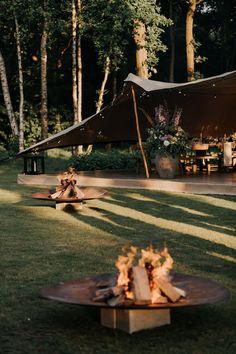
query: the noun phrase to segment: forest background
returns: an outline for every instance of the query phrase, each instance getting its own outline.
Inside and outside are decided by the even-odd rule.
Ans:
[[[236,5],[234,0],[88,0],[0,0],[0,74],[2,91],[0,89],[0,150],[14,153],[87,117],[97,112],[105,105],[113,100],[121,88],[125,77],[131,72],[145,78],[170,82],[183,82],[216,75],[234,70],[236,66]]]

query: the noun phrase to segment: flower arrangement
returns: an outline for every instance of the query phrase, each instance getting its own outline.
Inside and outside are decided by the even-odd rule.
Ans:
[[[172,112],[168,109],[166,101],[162,104],[155,108],[155,122],[153,123],[153,127],[148,129],[148,137],[146,142],[147,148],[150,153],[157,153],[163,156],[171,155],[173,157],[177,157],[185,153],[190,147],[188,135],[180,126],[180,119],[182,112],[182,108],[175,107],[174,112]]]

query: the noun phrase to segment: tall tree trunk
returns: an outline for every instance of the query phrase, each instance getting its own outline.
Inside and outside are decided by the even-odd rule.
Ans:
[[[110,67],[111,61],[110,63],[110,58],[111,57],[107,56],[105,61],[104,70],[104,76],[99,93],[98,102],[97,100],[96,107],[96,113],[99,113],[101,109],[103,104],[103,100],[105,89],[105,88],[108,78],[110,71]],[[86,154],[90,154],[92,151],[92,145],[88,145],[86,152]]]
[[[19,92],[20,96],[19,105],[19,151],[22,151],[24,148],[24,85],[23,76],[22,61],[21,50],[20,31],[18,21],[16,15],[15,17],[16,36],[17,54],[18,62],[19,82]]]
[[[81,0],[77,0],[77,15],[78,21],[77,42],[77,91],[77,121],[79,124],[82,120],[82,54],[81,43],[82,35],[81,37],[82,25],[82,7]],[[83,152],[83,146],[79,145],[77,149],[77,154],[82,154]]]
[[[78,123],[82,121],[82,58],[81,41],[82,21],[81,14],[82,16],[82,11],[81,0],[77,0],[77,8],[78,24],[77,43],[77,63],[78,67],[77,82],[77,94],[78,102],[77,121]]]
[[[73,98],[74,118],[74,124],[80,123],[82,120],[82,61],[81,40],[81,29],[82,31],[81,15],[82,9],[81,0],[72,0],[72,94]],[[73,147],[72,152],[75,156],[83,153],[83,145],[79,146]]]
[[[0,51],[0,75],[2,88],[4,100],[9,120],[13,137],[17,137],[18,139],[18,127],[13,108],[10,95],[7,77],[5,64],[3,56],[1,50]]]
[[[76,51],[77,45],[77,15],[76,11],[75,0],[72,0],[72,94],[73,104],[74,120],[74,124],[77,123],[78,109],[77,89],[77,64],[76,55],[77,49]]]
[[[175,58],[175,27],[174,20],[173,23],[170,27],[170,59],[169,76],[169,80],[170,82],[174,82],[174,76]],[[169,18],[173,20],[173,5],[173,0],[170,0],[169,5]]]
[[[147,58],[147,51],[145,47],[146,42],[145,40],[146,30],[145,26],[141,21],[137,20],[135,21],[134,36],[134,40],[136,47],[136,74],[141,77],[144,78],[148,78],[148,71],[146,62]]]
[[[113,76],[112,91],[112,100],[114,101],[116,99],[117,95],[117,74],[115,71]]]
[[[105,88],[108,78],[110,71],[110,67],[111,61],[110,63],[110,58],[111,57],[107,56],[105,61],[104,70],[104,76],[99,93],[98,102],[97,100],[96,109],[96,113],[98,113],[101,109],[103,104],[103,100],[104,96]]]
[[[189,0],[188,2],[189,4],[186,17],[186,49],[187,69],[187,80],[190,81],[196,80],[195,79],[194,56],[194,43],[193,28],[193,24],[195,12],[197,8],[197,5],[203,0]]]
[[[43,26],[42,34],[41,39],[41,138],[44,139],[48,137],[48,103],[47,82],[47,50],[48,28],[48,21],[46,11],[44,11]],[[45,3],[44,1],[44,5],[46,5]]]

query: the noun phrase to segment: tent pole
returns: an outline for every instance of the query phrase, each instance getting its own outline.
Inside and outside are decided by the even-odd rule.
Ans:
[[[138,141],[142,156],[144,166],[145,170],[146,178],[149,178],[149,174],[146,157],[144,151],[142,143],[141,135],[140,133],[139,120],[137,111],[137,107],[135,93],[133,86],[131,86],[132,95],[133,99],[134,110],[136,123],[136,128],[138,137]]]

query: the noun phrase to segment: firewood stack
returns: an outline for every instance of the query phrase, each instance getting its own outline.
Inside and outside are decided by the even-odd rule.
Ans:
[[[65,199],[69,198],[74,199],[72,198],[78,199],[82,199],[84,198],[84,194],[80,189],[77,184],[78,178],[78,174],[76,170],[72,167],[69,167],[67,171],[62,174],[58,175],[57,178],[59,180],[60,184],[53,193],[48,196],[53,199]]]
[[[142,249],[136,266],[135,263],[138,256],[138,251],[137,247],[131,247],[126,256],[120,255],[115,263],[119,271],[117,282],[114,286],[102,286],[96,290],[93,301],[105,301],[110,307],[119,306],[128,306],[133,304],[137,305],[165,303],[169,302],[175,302],[179,301],[181,297],[185,297],[186,295],[185,291],[172,285],[171,280],[170,271],[173,267],[173,261],[166,246],[160,253],[151,246],[146,249]]]

